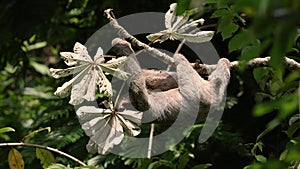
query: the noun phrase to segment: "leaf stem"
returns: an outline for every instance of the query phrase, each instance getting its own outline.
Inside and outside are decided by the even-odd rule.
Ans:
[[[126,82],[124,81],[123,80],[122,85],[119,91],[115,101],[114,108],[113,110],[116,110],[116,107],[118,103],[119,99],[120,96],[124,88]]]

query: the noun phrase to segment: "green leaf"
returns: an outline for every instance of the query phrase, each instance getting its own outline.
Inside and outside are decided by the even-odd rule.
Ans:
[[[217,29],[219,33],[220,31],[223,38],[223,40],[224,40],[232,36],[239,28],[239,26],[233,23],[233,17],[231,15],[227,15],[225,16],[220,18],[218,25],[218,28]]]
[[[31,59],[30,64],[37,72],[38,72],[44,75],[50,75],[50,73],[49,69],[46,65],[38,63],[32,60]]]
[[[270,93],[275,96],[276,95],[278,95],[280,93],[281,89],[283,86],[283,85],[282,81],[281,81],[277,79],[274,80],[273,79],[270,85]]]
[[[295,123],[288,127],[287,134],[289,138],[292,138],[295,133],[300,129],[300,123],[298,122],[296,123]]]
[[[189,157],[189,152],[185,152],[184,154],[180,156],[179,161],[179,163],[177,169],[184,169],[189,161],[190,155]]]
[[[286,95],[280,98],[279,104],[279,117],[282,119],[284,119],[294,112],[297,111],[299,104],[299,98],[298,94],[294,93],[292,94]]]
[[[186,132],[185,137],[188,138],[189,138],[194,130],[198,129],[203,128],[204,124],[196,124],[192,126],[191,129]]]
[[[3,127],[5,128],[0,128],[0,134],[3,133],[10,132],[14,132],[15,130],[13,128],[9,127]]]
[[[46,168],[49,169],[72,169],[70,167],[62,165],[63,164],[53,164],[48,167]]]
[[[288,75],[285,79],[285,83],[291,83],[295,81],[298,82],[298,80],[300,77],[300,72],[298,71],[294,71],[289,74]]]
[[[48,92],[47,90],[47,93],[45,88],[43,88],[41,89],[29,87],[25,87],[23,91],[23,94],[26,95],[35,96],[33,97],[44,99],[54,99],[58,97],[53,96],[53,93]]]
[[[254,43],[255,41],[255,37],[252,35],[251,35],[249,31],[245,30],[244,30],[240,32],[233,37],[230,41],[228,45],[229,52],[235,51],[236,50],[240,50],[249,45]]]
[[[299,161],[300,157],[300,147],[299,143],[297,143],[294,145],[290,148],[289,148],[286,158],[287,161]]]
[[[30,137],[42,131],[47,130],[49,134],[50,131],[51,133],[51,128],[49,127],[44,127],[46,128],[41,128],[37,130],[35,130],[27,135],[23,137],[22,141],[24,142],[26,140]]]
[[[289,125],[291,125],[295,123],[299,120],[300,120],[300,114],[296,114],[292,116],[289,120]]]
[[[253,115],[257,117],[262,116],[275,110],[279,110],[279,118],[283,119],[290,115],[292,113],[297,110],[299,101],[298,100],[298,95],[296,94],[288,94],[290,95],[285,95],[281,97],[276,100],[271,101],[262,103],[257,103],[259,104],[255,105],[253,112]]]
[[[268,133],[278,126],[280,124],[280,120],[277,118],[274,119],[268,123],[266,128],[262,133],[258,135],[256,141],[259,142],[259,140],[263,139],[261,138],[263,137]]]
[[[285,160],[287,155],[288,151],[286,148],[280,155],[279,160]]]
[[[263,143],[262,142],[258,142],[257,146],[261,153],[262,151],[263,153]]]
[[[263,103],[260,103],[256,104],[253,111],[253,115],[256,117],[259,117],[271,112],[274,110],[274,104],[275,106],[274,102],[267,102]]]
[[[259,86],[261,90],[264,90],[266,86],[268,79],[268,78],[270,75],[270,70],[269,68],[265,68],[261,67],[263,68],[256,68],[253,70],[253,74],[254,78]]]
[[[34,42],[36,38],[36,34],[35,34],[29,38],[29,43],[33,43]]]
[[[264,163],[267,161],[267,158],[262,155],[256,155],[255,157],[257,161]]]
[[[258,84],[262,79],[263,79],[267,77],[268,76],[269,76],[270,69],[269,68],[259,67],[261,68],[256,68],[253,70],[253,74],[254,78]]]
[[[43,41],[45,42],[39,42],[31,45],[30,46],[26,40],[25,42],[24,40],[23,45],[25,45],[20,48],[25,52],[27,52],[33,50],[39,49],[44,47],[47,46],[47,42]]]
[[[8,161],[10,169],[24,169],[24,161],[20,152],[17,150],[13,148],[9,151],[8,160]]]
[[[182,15],[189,7],[191,0],[178,0],[177,3],[176,14],[178,15]]]
[[[223,16],[228,15],[231,13],[226,9],[220,9],[216,11],[212,14],[211,18],[225,17]]]
[[[39,42],[29,46],[28,51],[39,49],[44,47],[47,46],[47,42],[43,41],[45,42]]]
[[[152,163],[148,166],[148,169],[154,169],[158,168],[162,166],[164,166],[168,167],[172,169],[176,169],[176,165],[171,162],[172,161],[162,160],[158,160],[160,161],[156,161]]]
[[[227,1],[219,0],[217,2],[217,8],[219,9],[224,8],[228,8],[229,6]]]
[[[36,156],[39,160],[40,158],[41,165],[42,163],[43,168],[47,168],[48,167],[52,164],[56,163],[55,159],[51,152],[47,150],[39,148],[36,148]]]
[[[263,152],[263,144],[260,140],[259,142],[256,142],[251,150],[252,155],[255,155],[253,156],[257,155],[257,149],[261,152]]]
[[[192,167],[191,169],[204,169],[208,168],[212,166],[212,164],[207,163],[209,164],[200,164]]]
[[[258,57],[259,57],[260,51],[260,46],[258,45],[252,45],[254,46],[250,45],[252,46],[248,46],[243,49],[241,53],[241,57],[238,59],[242,60],[246,60],[247,61],[253,58]]]

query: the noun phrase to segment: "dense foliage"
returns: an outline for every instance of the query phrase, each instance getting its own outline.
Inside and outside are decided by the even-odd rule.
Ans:
[[[296,168],[300,166],[300,143],[299,86],[300,72],[289,70],[282,64],[285,56],[300,61],[299,19],[300,5],[299,0],[277,0],[273,1],[261,0],[245,0],[241,1],[227,0],[206,0],[205,4],[200,0],[179,0],[178,14],[188,8],[203,6],[195,17],[203,17],[210,26],[207,30],[213,30],[217,32],[212,40],[220,55],[233,61],[238,60],[246,61],[258,57],[272,56],[269,67],[250,69],[243,65],[238,69],[232,71],[231,81],[228,87],[226,107],[222,121],[213,135],[208,141],[202,144],[198,144],[198,137],[203,124],[195,124],[192,129],[180,143],[165,153],[148,159],[132,159],[111,154],[105,155],[89,154],[85,147],[88,141],[77,119],[73,106],[68,104],[69,98],[61,99],[53,95],[57,87],[68,79],[57,80],[50,77],[49,67],[61,68],[65,66],[59,56],[60,51],[70,51],[76,41],[83,43],[98,29],[108,22],[103,15],[103,10],[107,8],[113,8],[116,16],[119,17],[134,13],[147,11],[166,12],[172,2],[155,0],[151,1],[143,0],[134,2],[113,0],[109,1],[83,0],[76,1],[68,0],[49,0],[45,1],[33,0],[20,1],[12,0],[8,2],[2,1],[0,7],[1,11],[0,20],[0,52],[0,143],[21,142],[43,145],[56,148],[81,160],[93,167],[104,168],[189,168],[197,169],[206,168],[271,168]],[[49,166],[43,158],[43,153],[49,160],[57,163],[53,168],[66,168],[63,166],[79,167],[79,164],[59,154],[52,153],[31,147],[14,147],[6,146],[0,148],[0,168],[9,168],[9,154],[20,152],[25,164],[25,168],[40,168]],[[168,124],[156,124],[155,132],[159,133],[167,128]],[[150,125],[144,124],[142,128],[142,136],[149,136]],[[47,133],[48,126],[52,129]]]

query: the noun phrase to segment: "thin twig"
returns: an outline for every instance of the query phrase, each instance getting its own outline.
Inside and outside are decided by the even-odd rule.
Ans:
[[[183,46],[184,42],[185,44],[186,39],[183,39],[179,45],[178,46],[174,54],[175,56],[175,54],[179,54],[179,52]]]
[[[155,124],[153,123],[151,123],[151,127],[149,136],[149,140],[148,149],[147,158],[149,158],[150,160],[151,156],[152,145],[154,132]]]
[[[57,149],[51,147],[39,145],[37,144],[20,143],[0,143],[0,147],[13,146],[23,146],[32,147],[45,149],[59,154],[68,158],[78,163],[83,166],[88,166],[85,163],[74,157]]]
[[[114,108],[113,110],[116,110],[116,107],[118,103],[119,99],[120,96],[124,88],[126,82],[124,81],[123,80],[122,85],[119,91],[115,101]]]

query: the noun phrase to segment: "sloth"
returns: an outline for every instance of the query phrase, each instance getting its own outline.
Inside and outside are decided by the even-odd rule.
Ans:
[[[185,57],[181,54],[175,54],[174,56],[176,72],[172,72],[164,70],[143,69],[139,68],[138,64],[133,51],[130,45],[127,41],[118,38],[113,40],[114,48],[118,48],[117,52],[124,51],[122,55],[133,56],[131,61],[124,66],[126,71],[131,71],[133,76],[129,79],[129,96],[122,99],[118,107],[132,109],[132,107],[137,110],[143,112],[143,118],[157,119],[159,121],[171,121],[175,119],[180,111],[186,104],[191,105],[199,105],[198,116],[198,121],[204,120],[207,115],[208,111],[211,106],[219,106],[222,101],[224,101],[227,86],[230,79],[230,64],[229,60],[225,58],[221,58],[218,62],[215,70],[209,75],[208,80],[203,79],[194,69]],[[134,67],[134,70],[129,70],[133,63]]]
[[[204,80],[193,68],[186,58],[181,54],[175,54],[174,58],[175,60],[176,72],[170,72],[162,70],[143,70],[131,79],[129,89],[129,96],[131,104],[138,110],[145,112],[143,116],[152,116],[159,120],[174,120],[182,107],[183,101],[187,99],[194,104],[199,104],[198,119],[202,120],[206,117],[208,110],[211,105],[218,105],[224,98],[226,90],[230,77],[230,63],[227,59],[223,58],[219,60],[216,69],[209,75],[208,80]]]

